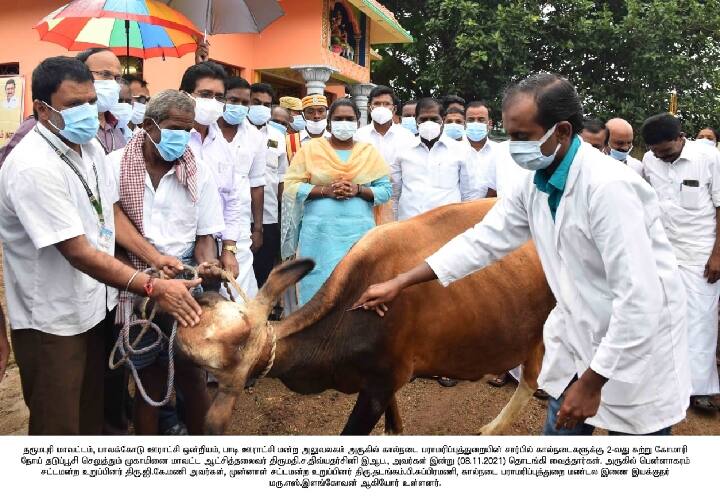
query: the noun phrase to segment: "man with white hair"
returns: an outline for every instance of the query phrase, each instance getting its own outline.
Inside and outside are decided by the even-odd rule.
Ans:
[[[637,173],[642,176],[643,172],[643,166],[641,161],[629,155],[633,148],[634,132],[630,123],[621,118],[613,118],[606,122],[607,133],[605,150],[608,155],[617,160],[624,163],[631,168]]]
[[[164,90],[150,100],[146,108],[142,134],[134,135],[124,149],[110,154],[108,159],[113,167],[119,191],[119,205],[145,239],[162,254],[175,257],[187,264],[200,264],[199,271],[202,276],[209,264],[220,265],[214,235],[225,230],[220,196],[211,169],[192,153],[188,145],[195,118],[195,101],[182,91]],[[205,414],[209,406],[204,373],[179,354],[175,364],[177,375],[176,382],[186,402],[185,420],[190,434],[202,434]],[[164,345],[131,358],[150,396],[155,400],[161,400],[168,363],[168,347]],[[158,410],[139,399],[135,401],[135,432],[141,434],[158,434]],[[142,257],[128,252],[132,265],[141,270],[147,265]],[[165,317],[157,317],[156,321],[166,334],[170,328]],[[144,347],[152,343],[152,337],[146,336],[137,347]],[[121,306],[128,307],[122,295]]]

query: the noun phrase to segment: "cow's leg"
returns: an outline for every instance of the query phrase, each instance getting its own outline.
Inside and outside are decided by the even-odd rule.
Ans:
[[[387,408],[394,395],[394,391],[390,390],[384,391],[372,390],[374,391],[361,390],[359,394],[355,405],[341,434],[344,435],[369,435]]]
[[[385,434],[402,434],[403,430],[402,420],[400,415],[396,397],[397,396],[393,395],[385,411]]]
[[[480,433],[484,435],[495,435],[501,433],[513,423],[523,408],[531,398],[538,387],[537,379],[540,372],[544,350],[544,348],[541,341],[530,353],[527,359],[522,365],[522,376],[515,391],[510,400],[495,419],[481,428]]]
[[[208,411],[205,422],[205,430],[206,434],[221,435],[225,432],[230,420],[235,403],[238,395],[234,392],[220,388],[217,393]]]

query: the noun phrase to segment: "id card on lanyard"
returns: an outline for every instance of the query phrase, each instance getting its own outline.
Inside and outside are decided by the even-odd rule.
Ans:
[[[114,232],[105,224],[98,173],[94,162],[92,163],[93,171],[95,176],[97,196],[93,193],[87,182],[74,162],[62,152],[36,127],[35,130],[48,144],[55,152],[65,164],[67,164],[79,179],[94,210],[98,218],[99,226],[98,237],[97,242],[99,250],[109,254],[114,241]]]

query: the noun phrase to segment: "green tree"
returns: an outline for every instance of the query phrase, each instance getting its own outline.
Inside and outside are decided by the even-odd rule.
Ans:
[[[384,3],[395,12],[400,23],[414,35],[415,43],[402,46],[394,45],[381,48],[383,60],[374,64],[373,77],[374,82],[392,85],[403,98],[458,93],[469,99],[486,99],[494,106],[496,120],[503,90],[510,83],[532,72],[549,71],[567,75],[583,97],[586,112],[606,119],[618,115],[628,119],[637,128],[647,116],[668,110],[669,93],[674,87],[678,91],[680,115],[689,135],[706,125],[720,125],[720,68],[718,64],[720,28],[720,0],[626,0],[565,0],[549,1],[527,0],[391,0]]]

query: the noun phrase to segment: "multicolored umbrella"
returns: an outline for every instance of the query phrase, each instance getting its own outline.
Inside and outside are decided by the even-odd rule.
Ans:
[[[116,54],[142,58],[163,57],[180,57],[196,50],[196,41],[203,35],[186,16],[156,0],[75,0],[59,8],[47,16],[34,27],[39,32],[41,40],[55,43],[73,51],[80,51],[93,47],[108,47]]]

